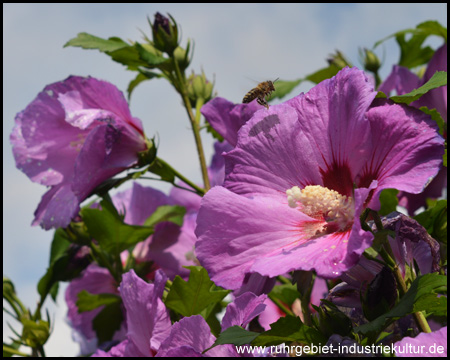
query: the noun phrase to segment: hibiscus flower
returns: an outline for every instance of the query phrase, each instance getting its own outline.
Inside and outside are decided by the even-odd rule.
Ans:
[[[140,120],[131,116],[127,103],[122,93],[113,84],[93,78],[72,76],[63,81],[48,85],[22,112],[18,113],[15,119],[16,124],[10,137],[17,167],[21,170],[33,181],[50,187],[42,199],[35,213],[33,225],[39,224],[45,229],[66,227],[78,213],[80,203],[89,196],[94,189],[105,180],[138,163],[138,153],[147,149],[146,141]]]
[[[443,140],[429,116],[414,108],[375,98],[376,92],[362,71],[356,68],[345,68],[334,77],[317,85],[306,94],[302,94],[284,103],[260,110],[240,129],[236,147],[225,155],[226,175],[224,185],[212,188],[203,198],[197,221],[196,234],[199,240],[196,244],[196,255],[216,284],[229,289],[241,287],[246,274],[255,272],[272,277],[294,270],[316,271],[323,278],[335,278],[356,264],[363,251],[372,244],[373,234],[362,229],[359,218],[364,208],[379,209],[379,194],[383,189],[392,188],[418,194],[438,172],[444,151]]]

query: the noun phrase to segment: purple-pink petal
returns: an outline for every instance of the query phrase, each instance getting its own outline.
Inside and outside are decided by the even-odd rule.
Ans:
[[[263,312],[266,307],[264,303],[268,295],[263,295],[257,296],[253,293],[247,292],[234,299],[234,301],[227,306],[225,315],[223,317],[221,326],[223,331],[230,327],[235,325],[240,326],[244,328],[256,317]]]
[[[352,231],[328,234],[322,237],[314,238],[315,224],[320,222],[287,205],[287,200],[283,200],[279,197],[263,196],[248,198],[233,193],[222,187],[215,187],[208,192],[203,199],[197,222],[196,234],[199,240],[196,245],[196,255],[203,266],[208,270],[212,280],[217,284],[229,289],[237,289],[242,285],[246,273],[256,272],[262,275],[272,277],[294,270],[316,270],[319,275],[325,277],[335,277],[355,264],[363,250],[368,247],[373,237],[371,233],[362,231],[358,221],[354,222]],[[357,201],[362,204],[366,198],[363,197]]]
[[[183,357],[192,356],[202,356],[203,351],[212,346],[216,339],[212,334],[208,325],[201,315],[195,315],[190,317],[184,318],[173,324],[170,333],[161,345],[156,356],[158,357],[175,356],[175,355]],[[213,357],[218,356],[223,356],[227,357],[235,354],[226,346],[220,345],[206,352],[203,356],[209,356]]]
[[[395,350],[395,355],[398,357],[410,357],[414,356],[421,357],[447,357],[447,325],[439,330],[431,333],[421,333],[414,338],[406,337],[394,344]]]
[[[367,113],[367,118],[370,124],[371,137],[366,147],[371,149],[365,160],[365,164],[356,181],[359,187],[367,187],[372,180],[378,180],[378,186],[368,206],[376,210],[380,209],[378,195],[381,190],[387,188],[392,188],[413,193],[419,193],[436,175],[442,163],[442,156],[444,152],[444,140],[437,132],[436,124],[431,120],[429,116],[413,108],[398,104],[392,104],[385,100],[380,99],[375,102]]]
[[[237,142],[237,134],[239,130],[252,116],[254,112],[261,109],[261,106],[254,102],[247,104],[235,104],[221,97],[217,97],[206,103],[201,109],[201,112],[205,118],[210,124],[227,142],[233,146],[235,146]]]
[[[398,65],[394,65],[390,74],[379,87],[378,90],[383,92],[389,96],[391,91],[395,90],[397,95],[400,95],[408,93],[422,85],[420,80],[417,75],[413,73],[407,68]]]
[[[167,278],[159,270],[156,275],[154,284],[149,284],[139,278],[132,270],[124,275],[119,289],[126,311],[126,317],[128,330],[127,337],[144,356],[153,356],[159,348],[160,344],[169,335],[171,324],[169,314],[161,299],[162,293]]]

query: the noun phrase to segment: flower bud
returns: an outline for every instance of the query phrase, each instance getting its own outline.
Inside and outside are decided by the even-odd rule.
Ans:
[[[363,302],[363,309],[365,317],[370,321],[389,311],[395,304],[397,297],[397,284],[394,275],[390,269],[385,266],[375,277],[371,282],[366,291]]]
[[[187,85],[188,95],[192,106],[195,106],[197,99],[203,99],[204,104],[205,103],[210,100],[213,94],[213,88],[214,84],[207,80],[207,79],[203,70],[201,75],[197,75],[193,72],[189,77],[187,81]]]
[[[331,54],[328,56],[330,56],[327,60],[327,61],[329,64],[330,65],[334,65],[340,68],[343,68],[347,66],[351,67],[353,66],[346,58],[343,53],[342,53],[338,50],[337,49],[335,54]]]
[[[374,52],[371,51],[366,48],[363,48],[365,49],[359,51],[360,53],[361,61],[364,65],[364,68],[368,71],[375,73],[377,73],[379,69],[381,66],[381,62]]]
[[[350,319],[343,312],[339,310],[337,306],[330,302],[323,299],[319,308],[318,306],[319,322],[319,328],[325,335],[329,337],[333,334],[338,334],[342,336],[346,336],[351,332],[352,328],[352,323]]]
[[[153,24],[151,24],[153,36],[153,41],[155,48],[162,51],[172,55],[174,51],[178,46],[178,28],[176,23],[173,17],[169,14],[170,19],[161,14],[157,11]]]
[[[174,53],[174,57],[177,62],[179,66],[181,71],[184,72],[189,65],[191,61],[191,58],[189,58],[189,52],[190,44],[188,39],[188,45],[186,50],[181,47],[180,46],[175,49]]]

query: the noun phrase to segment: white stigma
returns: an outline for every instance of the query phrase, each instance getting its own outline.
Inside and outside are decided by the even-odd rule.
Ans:
[[[354,214],[354,206],[352,197],[339,194],[338,192],[319,185],[310,185],[301,190],[297,185],[286,191],[289,206],[293,208],[300,207],[301,211],[311,217],[318,219],[322,219],[329,223],[334,222],[342,230],[344,229],[353,222]]]

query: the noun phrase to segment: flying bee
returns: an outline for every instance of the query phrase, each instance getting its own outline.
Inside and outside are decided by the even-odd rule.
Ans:
[[[269,106],[266,100],[266,99],[274,90],[275,92],[274,84],[278,79],[277,77],[277,79],[272,82],[271,80],[259,83],[256,87],[249,91],[244,97],[242,102],[245,103],[249,103],[256,98],[258,103],[259,104],[265,106],[268,110]]]

